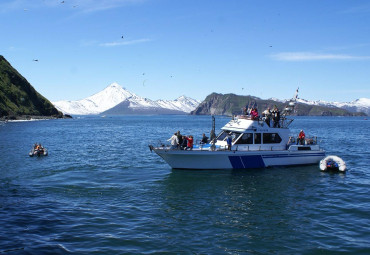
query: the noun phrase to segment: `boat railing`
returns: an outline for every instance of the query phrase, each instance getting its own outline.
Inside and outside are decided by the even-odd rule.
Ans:
[[[298,140],[295,137],[291,136],[287,145],[284,148],[284,145],[272,145],[268,146],[264,145],[250,145],[244,146],[234,145],[231,147],[231,151],[277,151],[287,149],[291,145],[296,145]],[[209,143],[205,144],[195,143],[192,150],[203,151],[228,151],[228,145],[216,145],[214,149],[212,149],[212,144]],[[151,143],[152,148],[164,150],[186,150],[180,146],[174,147],[168,143],[164,143],[160,141],[156,141]],[[306,137],[304,145],[317,145],[317,136],[309,136],[311,137]]]
[[[304,145],[317,145],[317,136],[306,136],[305,138]],[[287,145],[289,146],[290,145],[298,144],[299,142],[298,137],[291,136],[290,135],[289,140]]]
[[[274,122],[271,117],[269,123],[266,122],[266,117],[263,116],[253,117],[249,115],[236,115],[232,117],[234,120],[243,119],[255,121],[259,126],[263,126],[267,125],[270,127],[284,128],[288,128],[289,126],[293,121],[293,119],[289,119],[283,115],[280,119],[276,124],[276,126],[275,127]]]
[[[306,137],[305,140],[305,144],[308,145],[316,145],[317,143],[317,136],[312,136],[310,137]]]

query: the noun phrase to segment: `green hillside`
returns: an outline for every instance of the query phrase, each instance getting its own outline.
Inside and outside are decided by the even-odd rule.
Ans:
[[[0,118],[18,118],[21,116],[34,116],[53,117],[58,118],[63,117],[63,114],[56,109],[51,102],[37,92],[25,78],[15,70],[5,58],[0,55]]]

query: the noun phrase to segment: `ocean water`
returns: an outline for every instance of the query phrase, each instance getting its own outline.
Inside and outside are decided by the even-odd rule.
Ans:
[[[307,134],[317,135],[327,154],[338,155],[346,161],[349,170],[344,174],[320,172],[318,165],[241,170],[217,170],[211,171],[173,170],[159,157],[148,149],[148,144],[167,139],[178,130],[199,140],[203,132],[209,134],[212,125],[210,116],[116,116],[108,117],[91,116],[71,119],[8,123],[0,125],[0,254],[238,254],[370,254],[370,176],[369,139],[370,120],[353,117],[297,117],[290,127],[295,136],[302,127]],[[49,157],[29,158],[28,153],[35,142],[41,142],[49,151]],[[216,117],[216,130],[230,120],[226,117]]]

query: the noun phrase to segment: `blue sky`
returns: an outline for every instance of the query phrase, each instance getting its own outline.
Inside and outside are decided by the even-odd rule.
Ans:
[[[301,98],[312,100],[340,101],[344,102],[370,96],[370,2],[361,0],[354,1],[344,0],[252,0],[92,0],[0,0],[0,53],[43,95],[52,101],[81,99],[100,91],[115,81],[137,95],[153,99],[174,99],[182,95],[202,100],[211,92],[258,96],[262,98],[291,98],[299,85]]]

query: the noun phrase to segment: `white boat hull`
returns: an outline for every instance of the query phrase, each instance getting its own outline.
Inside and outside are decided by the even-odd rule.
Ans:
[[[309,150],[302,150],[262,151],[217,151],[195,150],[191,151],[175,150],[169,150],[161,148],[154,148],[153,150],[169,164],[172,168],[181,169],[237,169],[260,168],[275,166],[304,165],[317,164],[325,155],[325,151],[321,150],[317,150],[313,151]]]

